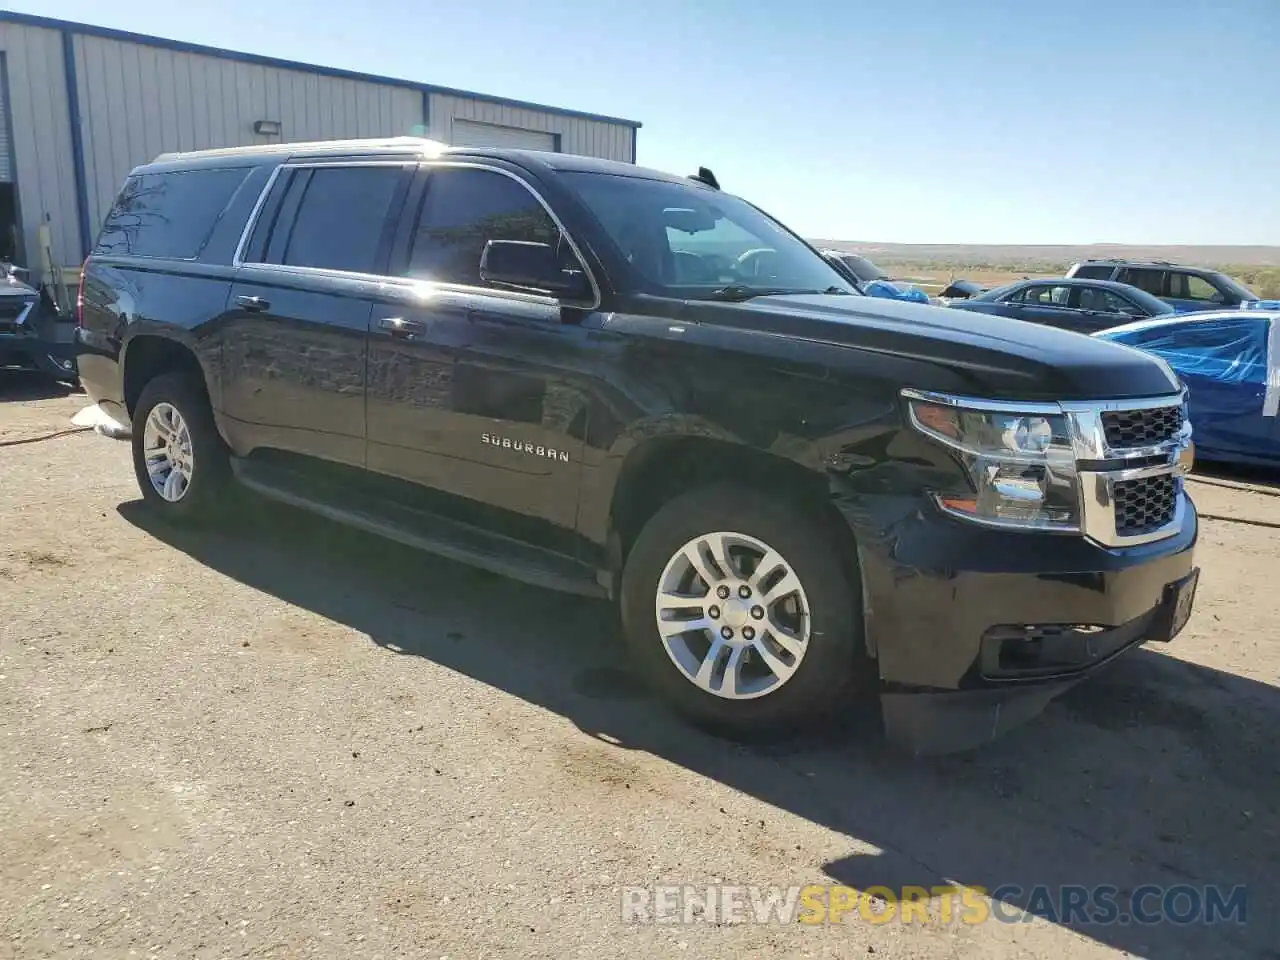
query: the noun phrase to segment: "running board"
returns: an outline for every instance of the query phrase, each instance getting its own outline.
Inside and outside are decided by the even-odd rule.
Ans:
[[[339,505],[332,500],[299,492],[304,486],[294,471],[233,457],[230,465],[238,482],[259,495],[405,545],[539,587],[595,598],[607,598],[608,590],[598,581],[594,569],[573,559],[440,516],[391,503],[381,503],[376,511]]]

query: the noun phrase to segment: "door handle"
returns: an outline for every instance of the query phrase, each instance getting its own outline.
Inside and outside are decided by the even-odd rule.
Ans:
[[[394,337],[405,338],[411,338],[426,332],[426,324],[421,321],[397,317],[383,317],[378,322],[379,328],[388,332]]]
[[[235,298],[238,305],[247,310],[252,311],[261,311],[269,309],[270,305],[269,301],[261,297],[246,295],[240,295]]]

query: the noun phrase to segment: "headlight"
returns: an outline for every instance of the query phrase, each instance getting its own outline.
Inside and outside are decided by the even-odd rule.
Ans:
[[[1078,532],[1080,528],[1078,485],[1074,452],[1065,415],[1045,409],[1020,411],[1008,404],[992,404],[987,408],[978,400],[967,406],[931,399],[928,395],[905,390],[912,425],[926,436],[952,449],[967,473],[972,487],[969,491],[939,491],[932,493],[939,507],[949,514],[987,525],[1059,532]]]

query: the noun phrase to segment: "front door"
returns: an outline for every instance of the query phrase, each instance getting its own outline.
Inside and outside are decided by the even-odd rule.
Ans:
[[[367,343],[370,315],[381,286],[399,200],[408,186],[411,165],[343,165],[283,167],[260,215],[230,291],[221,362],[225,410],[236,451],[245,454],[258,447],[273,448],[358,466],[364,466]]]
[[[489,240],[518,240],[560,244],[560,229],[529,186],[499,168],[444,163],[427,165],[413,202],[418,215],[397,241],[393,268],[404,278],[387,290],[372,319],[368,416],[368,469],[418,484],[415,496],[458,518],[565,554],[575,553],[577,505],[588,396],[576,382],[575,359],[586,353],[587,330],[565,321],[568,310],[578,319],[583,313],[538,293],[497,288],[480,279],[480,255]]]

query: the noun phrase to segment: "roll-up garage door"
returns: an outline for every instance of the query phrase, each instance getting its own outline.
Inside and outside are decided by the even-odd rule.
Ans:
[[[2,53],[0,53],[0,183],[12,183],[14,179],[11,161],[11,147],[9,133],[11,127],[9,110],[6,62]]]
[[[451,144],[457,146],[512,148],[551,151],[556,151],[556,138],[554,134],[544,132],[453,118]]]

